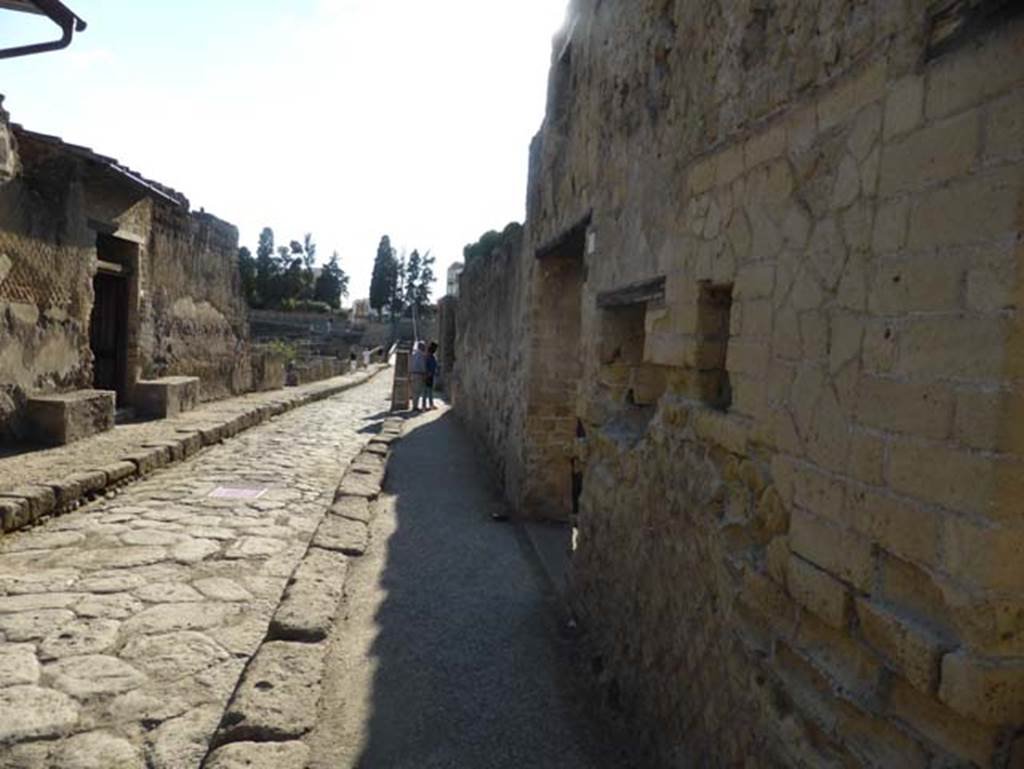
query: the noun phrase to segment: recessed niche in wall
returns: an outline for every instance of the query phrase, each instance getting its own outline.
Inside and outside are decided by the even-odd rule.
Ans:
[[[664,391],[666,384],[666,371],[663,367],[644,363],[647,317],[649,308],[664,306],[665,277],[653,279],[598,294],[597,302],[600,313],[598,354],[602,368],[602,381],[617,394],[616,399],[631,405],[646,406],[654,405]]]
[[[730,320],[732,305],[733,284],[714,284],[703,281],[700,285],[697,325],[697,366],[701,374],[701,392],[704,402],[717,409],[725,411],[730,407],[732,399],[731,385],[726,365],[730,332]]]
[[[642,362],[645,342],[645,326],[646,304],[641,303],[607,308],[602,312],[600,338],[600,363],[607,365],[619,363],[634,365]]]

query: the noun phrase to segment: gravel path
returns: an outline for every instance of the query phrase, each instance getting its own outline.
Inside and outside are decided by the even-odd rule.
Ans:
[[[292,411],[141,481],[111,499],[95,502],[29,531],[9,535],[0,540],[0,768],[187,769],[198,766],[247,661],[263,639],[288,578],[305,551],[347,463],[362,449],[387,407],[391,377],[384,375],[333,398]],[[224,488],[264,491],[256,498],[211,497]]]

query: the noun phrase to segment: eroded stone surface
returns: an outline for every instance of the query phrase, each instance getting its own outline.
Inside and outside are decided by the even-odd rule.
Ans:
[[[165,722],[147,737],[147,756],[153,769],[180,769],[184,767],[198,767],[208,750],[208,741],[221,717],[221,708],[215,705],[210,705],[191,710],[183,715]]]
[[[99,695],[117,694],[139,687],[145,680],[143,674],[122,660],[114,656],[93,654],[61,659],[44,667],[44,671],[48,678],[52,678],[54,686],[80,700]]]
[[[126,740],[101,732],[90,732],[71,737],[52,753],[53,764],[63,769],[146,769],[141,751]]]
[[[309,754],[309,750],[302,742],[293,741],[281,743],[251,742],[242,742],[226,745],[216,750],[210,757],[205,765],[206,769],[305,769]]]
[[[74,726],[79,717],[79,709],[72,699],[60,692],[36,686],[14,686],[0,689],[0,744],[12,741],[61,736]]]
[[[39,681],[40,673],[40,667],[35,651],[35,646],[30,644],[7,644],[0,647],[0,688],[18,685],[30,685],[35,684]]]
[[[313,547],[307,554],[286,591],[282,602],[275,613],[271,626],[271,636],[277,639],[308,641],[318,641],[326,637],[330,630],[343,596],[348,567],[347,558],[338,553]]]
[[[117,639],[120,622],[115,620],[94,618],[92,619],[77,619],[63,625],[44,639],[39,646],[39,659],[46,660],[73,656],[104,653],[113,646]]]
[[[269,642],[262,646],[248,668],[237,693],[225,715],[223,730],[224,738],[233,741],[251,739],[276,741],[300,737],[311,729],[315,723],[325,645],[287,642]]]
[[[358,556],[363,554],[368,546],[369,536],[368,528],[363,522],[332,515],[326,517],[318,529],[314,537],[314,545],[322,549],[337,551],[350,556]]]
[[[150,636],[137,636],[129,640],[120,655],[155,680],[176,680],[209,668],[228,659],[230,655],[210,638],[198,632],[184,631],[162,635]]]

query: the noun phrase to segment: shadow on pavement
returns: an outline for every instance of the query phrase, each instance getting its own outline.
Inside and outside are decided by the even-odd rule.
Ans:
[[[524,537],[514,524],[492,522],[490,513],[504,508],[483,458],[449,411],[417,426],[410,425],[392,455],[386,492],[396,497],[397,528],[387,541],[373,544],[386,550],[386,564],[381,580],[386,596],[376,613],[377,635],[371,648],[376,668],[362,753],[355,765],[364,769],[418,767],[606,769],[629,766],[596,719],[572,671],[569,642],[559,639],[557,604],[524,548]]]

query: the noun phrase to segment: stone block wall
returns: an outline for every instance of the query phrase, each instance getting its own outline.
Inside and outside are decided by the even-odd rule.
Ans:
[[[468,263],[461,277],[455,329],[454,370],[449,380],[454,390],[453,403],[459,416],[483,442],[494,461],[497,475],[513,503],[518,505],[518,495],[521,491],[525,376],[524,367],[524,288],[520,273],[523,243],[521,227],[516,226],[506,229],[501,246],[490,255]]]
[[[526,238],[517,270],[522,296],[493,320],[490,305],[468,306],[469,282],[460,300],[460,334],[473,339],[477,361],[521,359],[523,415],[476,415],[479,433],[506,435],[508,462],[522,461],[520,501],[535,493],[559,509],[564,467],[582,468],[571,598],[611,703],[629,715],[654,765],[1005,767],[1024,756],[1024,568],[1022,326],[1019,312],[1024,204],[1024,20],[1006,3],[852,2],[690,3],[643,0],[630,4],[577,1],[554,51],[547,118],[532,151]],[[589,214],[585,243],[570,256],[549,246]],[[568,271],[581,278],[575,311],[551,292]],[[508,387],[504,367],[479,365],[477,390]],[[566,334],[578,341],[576,361],[564,362]],[[539,484],[537,470],[558,465],[560,476]],[[957,27],[956,11],[979,14]]]

